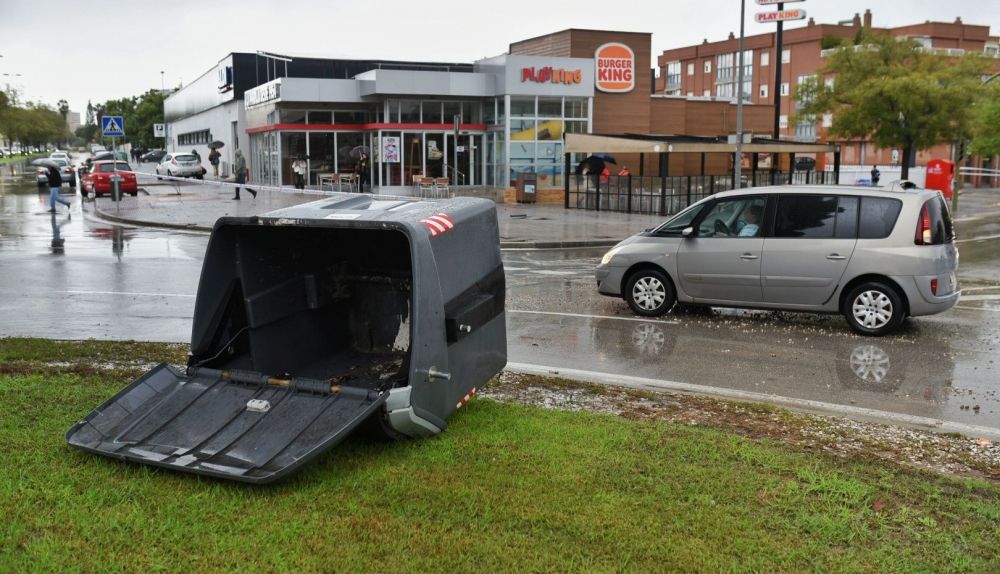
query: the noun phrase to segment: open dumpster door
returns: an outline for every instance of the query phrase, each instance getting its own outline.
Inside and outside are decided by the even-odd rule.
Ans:
[[[373,428],[397,439],[426,437],[445,431],[448,418],[506,365],[505,283],[494,202],[462,197],[436,202],[378,200],[359,194],[347,194],[254,217],[221,219],[215,224],[205,257],[194,310],[190,356],[186,369],[160,365],[121,391],[67,431],[68,444],[96,454],[195,473],[250,482],[268,482],[281,478],[343,439],[367,418]]]
[[[118,393],[69,430],[67,440],[71,445],[98,454],[190,472],[250,482],[266,483],[280,478],[340,442],[384,403],[387,393],[311,379],[270,379],[246,372],[200,368],[188,369],[190,375],[167,365],[160,365]]]

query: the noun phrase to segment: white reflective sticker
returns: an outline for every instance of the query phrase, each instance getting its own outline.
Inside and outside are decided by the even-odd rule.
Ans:
[[[324,219],[339,220],[353,220],[359,218],[361,214],[341,213],[334,213],[324,217]]]
[[[271,407],[270,403],[266,400],[258,399],[252,399],[248,401],[248,402],[246,407],[248,411],[255,412],[261,412],[261,413],[269,411]]]

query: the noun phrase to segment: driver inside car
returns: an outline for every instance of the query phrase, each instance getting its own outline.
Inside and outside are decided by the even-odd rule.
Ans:
[[[762,213],[762,208],[760,205],[752,204],[745,209],[741,215],[740,220],[736,223],[739,227],[739,231],[737,235],[740,237],[755,237],[759,235],[760,228],[759,225]]]

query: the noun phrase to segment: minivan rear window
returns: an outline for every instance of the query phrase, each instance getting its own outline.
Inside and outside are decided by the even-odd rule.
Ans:
[[[894,227],[901,209],[902,202],[897,199],[874,197],[861,197],[861,210],[859,234],[859,239],[880,239],[888,237],[891,233]]]

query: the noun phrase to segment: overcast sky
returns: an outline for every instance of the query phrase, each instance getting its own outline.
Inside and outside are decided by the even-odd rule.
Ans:
[[[162,69],[167,86],[187,84],[214,66],[227,53],[263,50],[288,55],[467,62],[504,53],[511,42],[573,27],[653,33],[653,57],[666,49],[722,39],[739,28],[739,0],[582,0],[566,1],[386,0],[351,1],[335,0],[168,0],[159,2],[92,0],[0,0],[0,85],[13,84],[29,99],[54,105],[61,97],[69,101],[72,111],[84,112],[87,103],[140,94],[160,86]],[[875,26],[895,26],[932,20],[950,22],[960,15],[966,23],[989,25],[993,35],[1000,34],[1000,2],[993,0],[808,0],[798,5],[819,23],[835,23],[872,8]],[[753,13],[765,9],[747,0],[746,35],[770,31],[774,26],[754,23]]]

